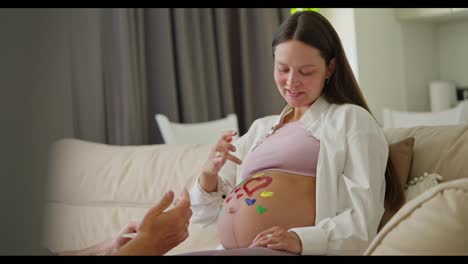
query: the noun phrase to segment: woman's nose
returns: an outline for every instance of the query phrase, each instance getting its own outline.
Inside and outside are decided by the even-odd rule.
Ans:
[[[287,80],[286,84],[292,86],[299,84],[300,81],[298,77],[295,75],[291,73],[290,73]]]

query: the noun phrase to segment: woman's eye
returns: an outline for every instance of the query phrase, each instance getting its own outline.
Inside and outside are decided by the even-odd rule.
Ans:
[[[280,68],[279,67],[278,71],[283,73],[288,71],[288,69]]]
[[[314,73],[312,72],[302,72],[301,74],[305,76],[311,75]]]

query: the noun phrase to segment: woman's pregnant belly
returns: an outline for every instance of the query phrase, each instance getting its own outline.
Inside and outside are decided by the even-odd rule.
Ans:
[[[287,229],[295,227],[313,226],[315,223],[315,200],[316,181],[315,177],[305,176],[278,171],[270,171],[260,172],[238,185],[229,195],[225,200],[218,218],[218,235],[221,243],[225,249],[248,247],[251,244],[253,239],[261,232],[272,227],[277,226]]]

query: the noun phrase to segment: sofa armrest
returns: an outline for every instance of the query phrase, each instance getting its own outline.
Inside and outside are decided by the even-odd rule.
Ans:
[[[468,178],[464,178],[443,183],[428,190],[416,198],[406,203],[378,234],[373,241],[364,254],[367,255],[468,255]]]

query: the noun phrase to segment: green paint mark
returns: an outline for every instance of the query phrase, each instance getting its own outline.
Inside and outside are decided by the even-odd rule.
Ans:
[[[266,211],[267,213],[267,208],[265,208],[260,205],[258,205],[257,208],[258,213],[261,215],[265,213]]]

